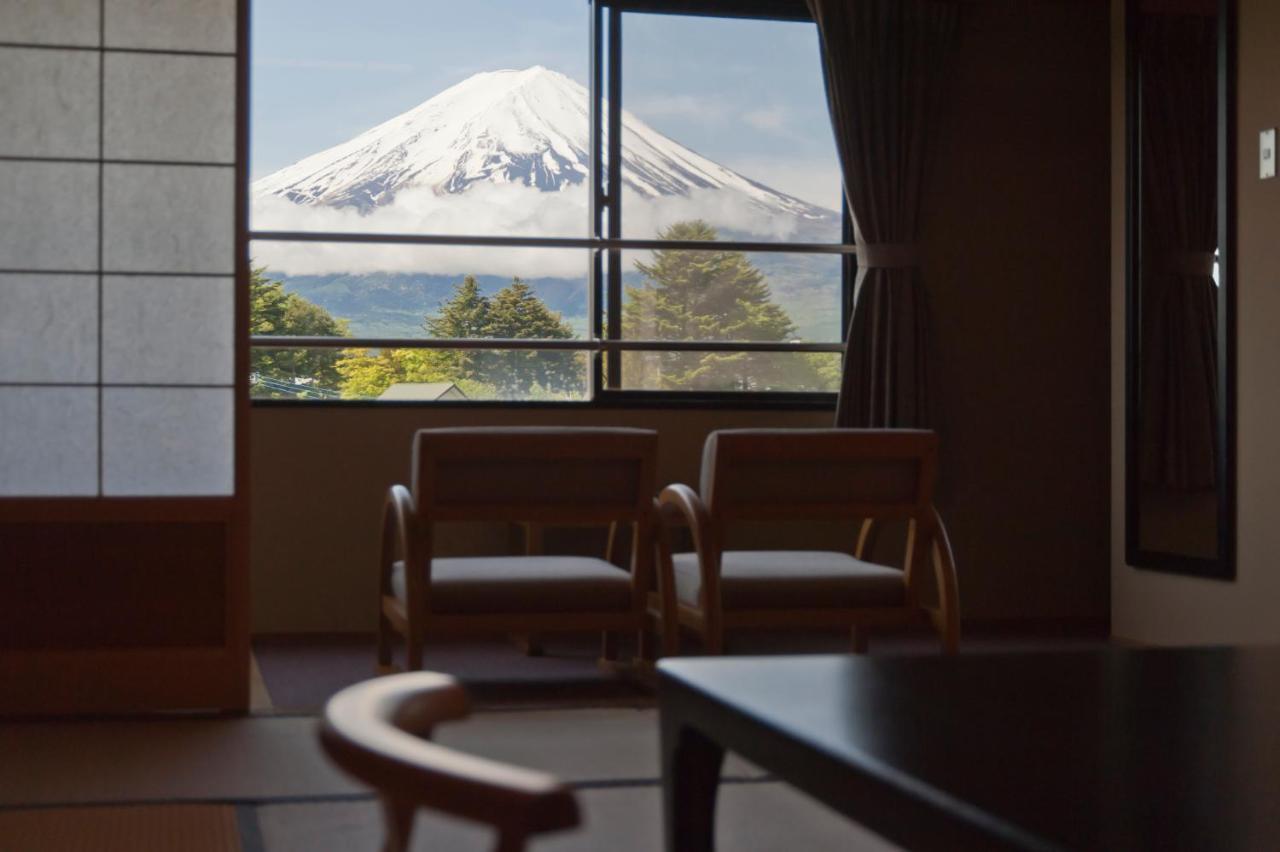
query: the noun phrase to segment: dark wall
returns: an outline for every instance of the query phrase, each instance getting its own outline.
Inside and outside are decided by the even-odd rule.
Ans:
[[[962,599],[966,612],[994,618],[1106,618],[1108,603],[1109,376],[1109,13],[1106,3],[993,0],[965,4],[960,48],[926,203],[926,267],[936,344],[935,387],[943,444],[942,497],[962,566]]]
[[[963,614],[974,619],[1105,619],[1108,608],[1109,69],[1107,4],[1100,2],[1033,2],[1029,0],[985,0],[965,4],[962,32],[938,139],[940,152],[928,187],[925,258],[936,347],[934,381],[943,450],[941,503],[958,554]],[[562,414],[548,409],[464,410],[257,408],[252,415],[254,628],[261,632],[364,630],[373,627],[378,519],[385,487],[406,477],[411,431],[427,425],[551,423],[631,425],[657,428],[661,434],[660,479],[696,481],[698,453],[707,430],[733,426],[823,426],[832,422],[829,412],[606,410]]]

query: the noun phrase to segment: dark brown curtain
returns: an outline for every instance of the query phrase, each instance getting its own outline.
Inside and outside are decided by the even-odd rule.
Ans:
[[[917,246],[928,142],[933,136],[949,50],[957,30],[958,6],[933,0],[807,0],[820,32],[829,104],[844,176],[845,191],[864,249],[861,253],[835,425],[843,427],[908,427],[929,425],[927,308]]]
[[[1141,18],[1142,255],[1140,382],[1142,390],[1141,481],[1180,490],[1213,488],[1215,480],[1216,434],[1216,319],[1217,287],[1212,276],[1217,237],[1217,19],[1199,15],[1149,14]]]

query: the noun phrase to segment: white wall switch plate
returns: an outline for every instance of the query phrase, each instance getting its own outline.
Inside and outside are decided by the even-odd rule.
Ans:
[[[1276,174],[1276,128],[1270,128],[1260,132],[1260,179],[1274,178]]]

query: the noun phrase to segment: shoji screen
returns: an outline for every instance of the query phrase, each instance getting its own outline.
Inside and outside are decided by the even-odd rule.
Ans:
[[[0,709],[94,710],[162,706],[239,706],[243,701],[247,646],[244,630],[244,460],[244,264],[241,240],[243,134],[238,0],[2,0],[0,9],[0,296]],[[161,684],[156,678],[171,670],[176,680]]]

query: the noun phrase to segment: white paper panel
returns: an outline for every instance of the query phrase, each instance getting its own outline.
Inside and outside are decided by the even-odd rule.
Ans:
[[[107,159],[137,159],[233,163],[235,154],[235,62],[234,58],[118,53],[108,53],[105,58],[104,152]]]
[[[110,496],[224,496],[233,493],[233,390],[227,389],[163,388],[107,388],[103,389],[103,494]]]
[[[232,52],[236,49],[236,0],[105,0],[105,40],[107,46],[176,50]]]
[[[228,167],[149,166],[108,164],[104,166],[104,269],[109,272],[155,271],[176,273],[189,272],[234,274],[233,244],[234,224],[234,168]]]
[[[101,0],[1,0],[0,5],[0,39],[7,42],[91,46],[96,46],[100,39],[99,12]]]
[[[97,381],[98,282],[94,275],[0,274],[0,382],[79,383]]]
[[[103,378],[107,383],[233,384],[234,304],[233,278],[136,277],[106,276],[103,283]]]
[[[0,387],[0,496],[88,496],[97,494],[97,388],[31,387]]]
[[[99,57],[95,52],[40,49],[0,48],[0,104],[4,105],[0,121],[0,155],[24,156],[96,158],[98,154]]]
[[[98,165],[56,162],[0,161],[0,269],[94,270],[97,262]],[[230,221],[231,212],[228,205],[226,215]]]

